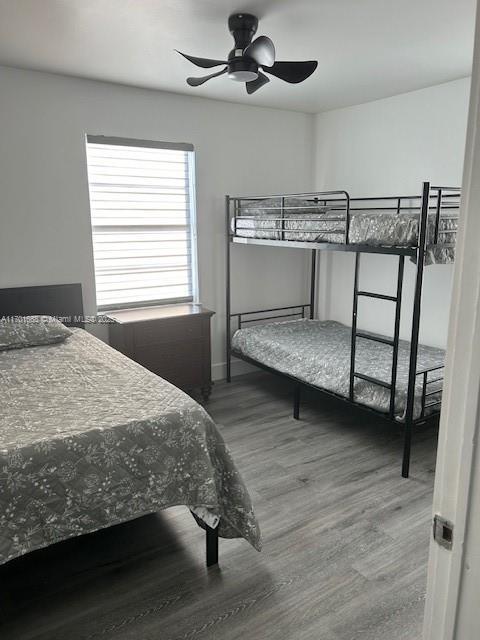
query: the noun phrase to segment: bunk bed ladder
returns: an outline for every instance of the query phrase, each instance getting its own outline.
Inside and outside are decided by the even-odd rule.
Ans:
[[[427,233],[431,186],[429,182],[423,182],[422,200],[416,261],[416,280],[414,298],[411,334],[407,399],[405,419],[404,450],[402,464],[402,477],[409,478],[409,473],[412,433],[414,421],[415,392],[417,379],[417,360],[419,340],[420,321],[425,254],[427,246]],[[442,196],[441,189],[438,189],[438,198],[441,208],[441,200]]]
[[[398,264],[396,294],[392,296],[363,290],[359,290],[360,252],[356,252],[355,257],[355,268],[353,302],[352,319],[350,377],[349,399],[354,403],[354,386],[356,378],[364,380],[370,383],[386,388],[390,391],[389,412],[389,417],[394,420],[395,412],[395,397],[398,357],[401,310],[404,267],[405,255],[398,255]],[[358,302],[359,297],[366,297],[395,303],[395,314],[393,338],[387,338],[357,330]],[[390,381],[386,381],[366,375],[355,370],[357,337],[386,344],[392,347],[392,365]]]

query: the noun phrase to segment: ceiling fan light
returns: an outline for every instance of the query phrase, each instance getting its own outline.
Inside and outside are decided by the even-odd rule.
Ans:
[[[249,82],[258,78],[258,64],[252,59],[245,57],[239,57],[235,56],[235,51],[232,51],[229,56],[228,71],[228,77],[234,81],[243,82]]]
[[[245,70],[239,70],[233,71],[228,73],[228,77],[234,81],[243,82],[247,82],[258,79],[258,73],[253,71]]]

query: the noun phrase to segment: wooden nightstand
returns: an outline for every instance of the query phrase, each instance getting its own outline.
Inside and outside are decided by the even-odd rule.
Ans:
[[[113,311],[106,314],[113,322],[109,325],[109,339],[110,345],[141,365],[185,391],[200,390],[204,399],[208,399],[212,389],[211,367],[210,319],[214,313],[198,304],[189,303],[164,306]]]

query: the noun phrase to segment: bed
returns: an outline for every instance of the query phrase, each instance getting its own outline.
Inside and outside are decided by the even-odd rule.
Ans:
[[[350,407],[373,412],[392,423],[402,423],[403,436],[402,477],[409,477],[413,430],[418,426],[437,422],[441,412],[444,352],[419,345],[424,270],[426,265],[454,262],[456,238],[461,207],[461,188],[437,185],[424,181],[416,195],[402,194],[353,197],[345,190],[330,190],[296,194],[225,196],[226,238],[226,338],[225,345],[227,381],[231,380],[233,356],[288,379],[293,383],[293,417],[299,420],[301,389],[306,386],[349,403]],[[242,310],[232,309],[233,267],[238,278],[239,265],[230,258],[241,246],[305,249],[310,259],[309,280],[309,300],[299,304]],[[322,251],[349,252],[355,255],[354,267],[351,327],[317,322],[318,258]],[[360,267],[364,254],[385,255],[395,267],[396,275],[387,294],[363,287]],[[375,335],[359,328],[364,322],[360,301],[377,300],[393,311],[392,326],[388,336]],[[415,263],[413,301],[410,310],[410,342],[400,341],[400,330],[404,316],[403,294],[406,258]],[[303,320],[288,325],[276,324],[281,320]],[[297,288],[293,294],[299,303]],[[269,326],[258,326],[269,321]]]
[[[207,530],[207,550],[214,554],[212,533],[227,538],[244,537],[255,549],[260,549],[260,532],[245,485],[217,428],[203,408],[183,392],[127,358],[82,329],[81,295],[76,284],[60,287],[0,290],[0,316],[38,313],[63,316],[71,327],[71,335],[60,343],[0,351],[0,379],[2,390],[0,421],[0,563],[71,537],[88,533],[175,505],[187,505],[193,512],[198,523]]]
[[[341,244],[345,243],[345,229],[346,215],[343,209],[336,211],[330,207],[326,207],[303,200],[290,198],[281,215],[278,199],[241,201],[235,217],[231,220],[231,231],[238,237],[304,242],[323,242]],[[398,246],[403,247],[414,246],[418,243],[419,211],[403,210],[398,213],[362,208],[362,211],[352,209],[350,213],[349,244],[377,246]],[[438,228],[439,243],[434,246],[436,219],[435,212],[428,215],[427,263],[452,263],[455,257],[454,246],[441,246],[452,244],[456,234],[458,223],[458,213],[446,208],[441,211]]]
[[[349,392],[351,346],[351,328],[335,321],[299,319],[295,320],[262,324],[239,329],[232,338],[232,349],[234,354],[246,357],[271,369],[281,372],[315,387],[323,389],[342,397],[348,398]],[[356,349],[356,370],[362,374],[381,380],[389,381],[391,374],[392,350],[390,346],[381,342],[358,338]],[[410,348],[409,342],[400,339],[398,355],[397,380],[395,399],[395,415],[397,420],[404,421],[406,407]],[[355,402],[388,414],[390,398],[389,390],[360,378],[354,382]],[[444,367],[444,350],[419,344],[417,365],[419,370],[431,370],[431,379],[438,374],[438,368]],[[424,409],[422,405],[422,380],[419,376],[415,397],[414,417],[419,417]],[[430,385],[430,399],[432,403],[441,397],[440,382]]]

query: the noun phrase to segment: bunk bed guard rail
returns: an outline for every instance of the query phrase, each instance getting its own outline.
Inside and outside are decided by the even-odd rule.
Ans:
[[[312,215],[322,213],[322,235],[334,237],[342,236],[344,243],[348,244],[350,221],[350,196],[345,190],[305,193],[263,196],[235,197],[228,200],[233,206],[233,212],[232,223],[228,225],[234,236],[239,228],[248,229],[254,221],[261,230],[263,235],[287,242],[290,230],[290,224],[293,220],[296,225],[300,224],[303,232],[312,240],[319,234],[319,230],[309,228],[312,223]],[[331,223],[332,227],[324,226]]]
[[[228,197],[228,231],[236,242],[247,239],[254,243],[295,245],[313,243],[336,245],[339,250],[341,244],[344,249],[357,250],[349,244],[361,245],[358,239],[358,229],[362,224],[361,214],[410,214],[417,216],[419,232],[423,195],[401,195],[352,198],[346,190],[264,196]],[[429,186],[428,203],[429,225],[428,246],[440,245],[445,248],[455,247],[456,231],[455,221],[458,217],[460,189],[455,187]],[[409,242],[402,247],[402,238],[397,243],[389,246],[378,243],[374,252],[382,253],[415,255],[417,242]],[[355,218],[357,233],[352,234],[352,216],[360,216]],[[367,246],[363,245],[362,250],[371,252]],[[365,223],[366,230],[369,223],[368,219]]]

